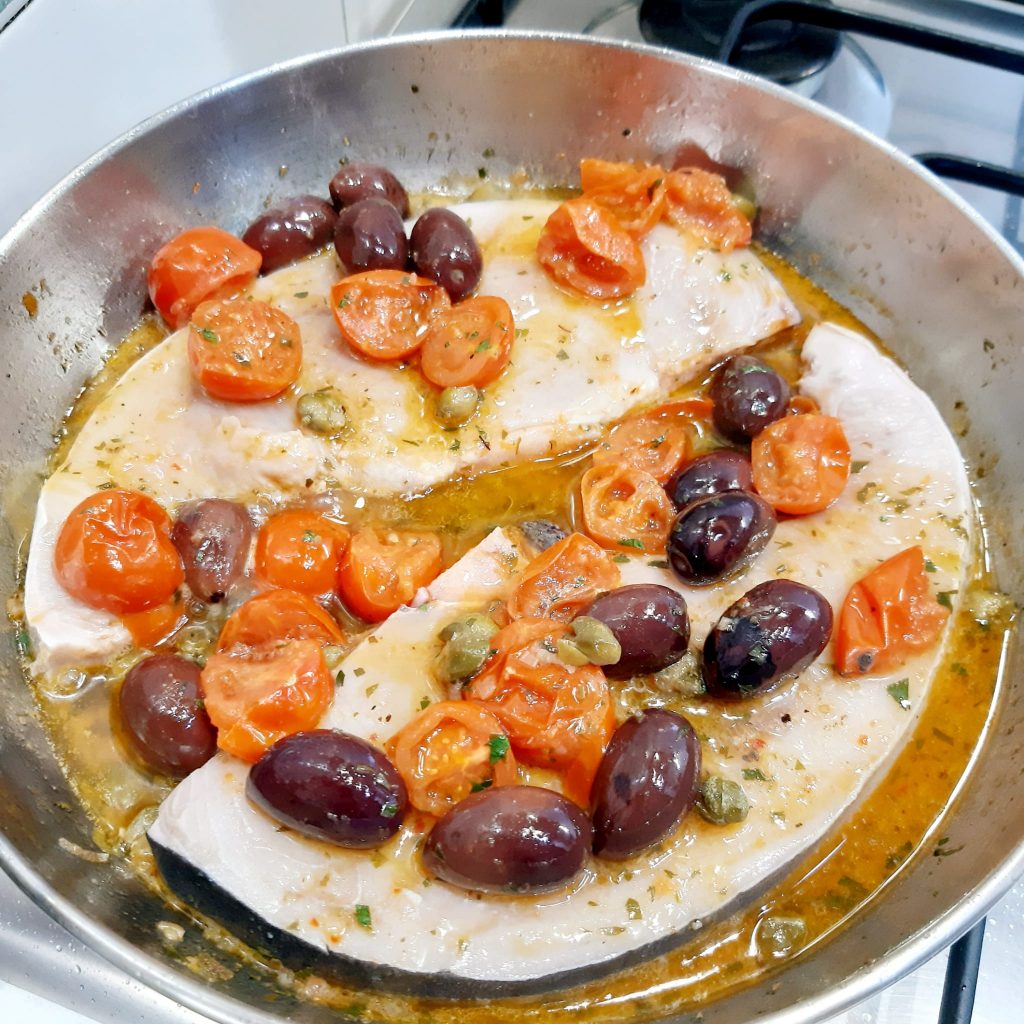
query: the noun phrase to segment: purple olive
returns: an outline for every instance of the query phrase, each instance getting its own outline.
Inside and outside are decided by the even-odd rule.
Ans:
[[[183,778],[207,762],[216,752],[217,733],[202,704],[199,665],[177,655],[163,654],[145,658],[128,670],[118,695],[119,711],[126,738],[141,760],[153,770],[175,778]]]
[[[678,512],[701,497],[733,490],[751,491],[753,487],[752,469],[749,456],[730,449],[720,449],[698,457],[673,477],[664,488]]]
[[[667,546],[668,561],[675,575],[686,584],[695,585],[710,583],[737,571],[754,559],[765,548],[775,532],[777,521],[773,508],[758,495],[744,491],[729,491],[699,498],[680,512],[671,526]]]
[[[408,259],[408,244],[402,219],[395,207],[389,201],[370,197],[347,207],[338,214],[334,235],[334,244],[340,260],[350,274],[372,270],[405,270]]]
[[[769,689],[785,678],[799,674],[823,652],[832,633],[833,613],[827,600],[815,590],[794,581],[779,579],[765,582],[755,587],[728,608],[707,636],[703,653],[703,676],[709,695],[721,698],[743,698]]]
[[[261,272],[268,273],[317,252],[330,242],[333,236],[336,214],[330,203],[316,196],[302,195],[290,199],[269,210],[248,227],[242,240],[263,255]]]
[[[453,211],[443,208],[434,208],[423,213],[416,222],[410,234],[410,254],[417,273],[443,286],[454,303],[473,292],[479,282],[483,265],[481,252],[468,224]]]
[[[392,204],[404,219],[409,213],[409,202],[407,192],[392,172],[378,165],[357,162],[345,164],[333,177],[329,186],[330,195],[335,208],[339,211],[362,200],[370,198],[378,198],[386,200]]]
[[[334,229],[334,249],[350,274],[367,270],[404,270],[409,260],[409,242],[406,237],[406,225],[402,224],[398,211],[384,199],[365,199],[346,207],[338,215],[338,221]]]
[[[690,635],[690,627],[686,604],[682,595],[668,587],[655,584],[636,584],[622,587],[599,596],[584,613],[603,622],[613,633],[621,648],[621,658],[616,664],[604,666],[604,673],[611,678],[621,679],[658,672],[679,661],[686,652]]]
[[[502,786],[469,795],[437,821],[424,845],[423,860],[427,870],[442,880],[465,889],[484,892],[539,893],[563,887],[582,869],[592,842],[592,826],[587,816],[575,803],[550,789],[527,786]]]
[[[279,740],[251,768],[247,784],[247,798],[274,819],[303,834],[349,848],[370,848],[382,845],[398,831],[407,807],[407,792],[401,777],[386,755],[363,739],[335,730],[314,730],[296,733]]]
[[[244,506],[221,499],[203,499],[185,503],[178,510],[171,537],[184,563],[186,581],[193,594],[201,600],[216,603],[223,599],[229,587],[244,571],[252,536],[252,522]]]
[[[747,441],[785,414],[790,395],[789,385],[780,375],[764,362],[751,355],[737,355],[726,360],[716,373],[710,392],[713,403],[713,422],[722,435],[736,441]]]
[[[598,768],[591,791],[594,854],[605,859],[620,860],[628,858],[660,841],[672,832],[694,804],[699,790],[701,761],[700,743],[690,723],[678,714],[664,709],[649,709],[626,721],[616,730]]]

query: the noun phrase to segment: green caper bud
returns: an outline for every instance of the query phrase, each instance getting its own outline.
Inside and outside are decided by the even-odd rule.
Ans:
[[[445,427],[451,429],[461,426],[471,419],[475,413],[480,399],[480,393],[477,388],[470,386],[444,388],[437,401],[436,412],[437,419]]]
[[[758,953],[765,958],[782,958],[792,954],[803,942],[807,932],[805,920],[798,917],[769,915],[760,921],[755,930],[755,941]]]
[[[749,809],[749,802],[743,789],[735,782],[716,776],[710,776],[703,783],[700,794],[696,802],[696,808],[705,819],[715,824],[724,825],[742,822],[747,816]]]
[[[589,659],[580,649],[573,639],[563,637],[558,640],[556,644],[557,655],[562,662],[571,666],[580,667],[591,663]]]
[[[439,666],[442,677],[448,682],[467,680],[477,673],[492,654],[490,639],[498,630],[497,625],[487,615],[473,614],[451,623],[442,630],[440,636],[444,643],[441,653]]]
[[[739,193],[732,193],[732,204],[743,216],[752,221],[756,218],[759,212],[759,206],[751,199]]]
[[[600,666],[615,665],[621,658],[621,647],[613,632],[604,622],[589,616],[579,616],[572,623],[575,645],[591,664]]]
[[[302,395],[297,401],[297,413],[300,424],[313,432],[326,436],[335,436],[342,431],[346,423],[346,416],[341,396],[334,388],[326,387],[316,391]]]
[[[654,674],[652,678],[654,687],[663,693],[675,696],[692,697],[704,693],[706,689],[696,655],[688,650],[678,661]]]

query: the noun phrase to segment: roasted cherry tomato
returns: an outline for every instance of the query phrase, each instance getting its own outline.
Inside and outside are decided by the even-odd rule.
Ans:
[[[910,656],[934,643],[941,633],[950,613],[933,595],[928,582],[923,553],[920,547],[914,546],[885,561],[853,585],[846,597],[840,613],[835,642],[836,664],[841,674],[850,676],[886,672],[899,666]]]
[[[504,299],[493,296],[476,296],[464,300],[435,319],[424,336],[420,353],[422,373],[427,380],[441,388],[470,386],[481,388],[497,379],[509,361],[514,333],[514,322],[510,308]]]
[[[322,644],[338,645],[345,642],[345,635],[333,618],[319,605],[307,595],[292,590],[276,589],[257,595],[240,606],[225,622],[218,640],[218,651],[228,651],[239,645],[253,647],[285,640],[310,639]]]
[[[132,490],[113,489],[99,492],[85,499],[71,512],[60,531],[54,552],[54,566],[57,579],[68,593],[90,607],[121,614],[145,611],[168,601],[184,580],[184,572],[181,559],[170,538],[171,520],[165,511],[151,498]]]
[[[431,705],[410,722],[388,742],[387,750],[406,786],[410,801],[419,811],[441,816],[471,793],[493,786],[514,785],[518,777],[516,762],[503,727],[493,714],[470,701],[445,701]]]
[[[782,417],[755,436],[750,452],[755,490],[778,511],[793,515],[805,515],[823,510],[840,496],[850,475],[851,457],[849,444],[840,421],[832,417],[816,414],[800,414]]]
[[[567,621],[571,620],[599,594],[619,586],[620,572],[608,554],[592,541],[580,533],[571,533],[545,550],[528,564],[506,605],[511,618],[538,617]]]
[[[327,595],[335,591],[339,562],[347,546],[350,534],[347,528],[313,509],[288,509],[272,515],[261,528],[257,537],[255,553],[255,570],[258,577],[272,586],[298,591],[313,596]]]
[[[220,228],[207,226],[188,229],[163,245],[153,258],[148,274],[148,292],[158,311],[172,328],[177,329],[185,325],[198,305],[220,293],[243,288],[258,276],[262,260],[260,253]]]
[[[706,243],[723,252],[748,245],[752,236],[751,222],[736,206],[726,182],[720,175],[696,168],[685,168],[670,172],[664,179],[666,217],[675,224],[694,230]]]
[[[218,731],[218,747],[243,761],[254,762],[279,739],[297,732],[315,728],[332,701],[335,687],[334,679],[324,659],[320,645],[312,640],[291,640],[246,651],[213,654],[208,658],[200,677],[206,712]]]
[[[193,378],[214,398],[235,402],[261,401],[275,396],[295,382],[301,369],[302,347],[299,327],[286,313],[268,303],[240,298],[211,300],[200,305],[192,314],[188,339],[188,355]]]
[[[171,638],[188,620],[184,599],[180,590],[176,590],[168,601],[143,611],[123,614],[121,618],[124,625],[129,631],[136,646],[146,648],[154,648]]]
[[[562,774],[566,796],[587,807],[593,778],[616,724],[605,675],[596,666],[569,667],[554,654],[556,641],[568,632],[567,625],[548,619],[523,618],[511,623],[491,638],[496,654],[463,692],[466,697],[481,702],[501,721],[519,758],[525,763],[554,769]]]
[[[430,280],[400,270],[377,270],[356,274],[343,279],[331,287],[331,308],[344,340],[356,351],[369,358],[382,361],[392,361],[406,358],[419,349],[428,328],[435,318],[450,309],[450,299],[444,288]]]
[[[674,508],[664,490],[650,474],[627,465],[608,462],[594,466],[584,474],[581,482],[582,520],[586,533],[604,547],[623,551],[636,550],[651,554],[665,551],[669,530],[674,514]]]
[[[636,240],[619,224],[614,215],[594,199],[585,196],[563,202],[550,216],[543,229],[537,248],[538,260],[547,273],[558,283],[585,296],[598,299],[622,298],[635,292],[645,281],[645,266],[642,252]]]
[[[440,540],[434,534],[368,527],[354,533],[341,563],[338,579],[341,594],[350,610],[369,622],[381,622],[399,608],[409,603],[419,588],[428,585],[442,569],[442,548]]]
[[[633,416],[621,422],[612,429],[607,438],[598,445],[593,458],[593,465],[624,465],[647,472],[662,484],[666,483],[682,465],[687,458],[690,447],[691,426],[684,417],[652,414]]]
[[[665,207],[665,170],[656,165],[622,163],[586,158],[580,161],[580,174],[582,191],[587,197],[595,200],[614,216],[622,228],[638,240],[643,238],[661,218]]]

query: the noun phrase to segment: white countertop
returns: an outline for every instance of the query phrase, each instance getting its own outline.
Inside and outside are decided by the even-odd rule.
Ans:
[[[461,5],[460,0],[439,0],[411,8],[409,0],[302,0],[290,4],[265,0],[31,0],[0,33],[0,137],[5,140],[0,169],[0,235],[47,190],[94,151],[146,117],[203,88],[281,60],[386,32],[403,18],[402,29],[428,28],[445,23]],[[118,974],[30,904],[0,875],[0,1021],[39,1024],[83,1024],[90,1019],[109,1024],[203,1024],[203,1019]],[[1024,884],[991,915],[974,1024],[1019,1024],[1023,1017],[1017,979],[1024,975]],[[943,954],[905,980],[839,1018],[832,1024],[933,1024],[937,1016],[945,964]]]

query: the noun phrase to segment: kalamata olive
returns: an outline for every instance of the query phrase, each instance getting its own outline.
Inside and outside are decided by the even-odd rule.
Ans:
[[[678,714],[664,709],[648,709],[629,719],[616,730],[597,770],[591,792],[594,854],[605,859],[623,860],[658,842],[670,833],[693,805],[699,790],[701,758],[700,743],[690,723]]]
[[[200,685],[200,668],[196,663],[173,654],[162,654],[145,658],[134,665],[126,675],[118,695],[119,710],[125,736],[142,761],[155,771],[181,779],[203,765],[215,754],[217,734],[202,704]]]
[[[671,526],[667,546],[667,557],[672,570],[679,579],[691,585],[709,583],[738,570],[756,557],[766,546],[775,532],[777,521],[774,511],[759,495],[744,491],[729,491],[699,498],[681,511]]]
[[[733,440],[749,440],[770,424],[784,415],[790,395],[789,384],[765,362],[751,355],[736,355],[726,360],[716,374],[709,394],[714,404],[713,421],[720,433]]]
[[[269,210],[251,224],[243,236],[243,242],[261,253],[263,258],[261,272],[268,273],[318,251],[332,240],[337,215],[331,203],[313,195],[302,195],[290,199]]]
[[[322,729],[296,733],[279,740],[251,768],[247,784],[247,798],[274,819],[299,832],[349,848],[370,848],[380,846],[398,831],[407,807],[407,792],[400,775],[384,753],[362,739],[339,731]]]
[[[604,668],[605,674],[611,678],[622,679],[637,675],[656,673],[678,661],[686,652],[690,635],[690,625],[685,601],[681,594],[667,587],[654,584],[636,584],[622,587],[599,596],[586,611],[586,615],[604,622],[611,630],[621,647],[619,662]]]
[[[472,794],[446,813],[434,826],[423,849],[424,866],[435,876],[462,888],[483,892],[538,893],[560,888],[569,882],[583,866],[592,842],[592,826],[586,814],[573,802],[550,789],[527,786],[502,786]]]
[[[468,224],[453,211],[443,208],[433,208],[423,213],[416,222],[410,234],[410,251],[414,267],[419,274],[436,282],[445,288],[453,302],[457,302],[472,292],[479,282],[483,264],[479,247]]]
[[[533,547],[539,552],[546,550],[566,537],[566,531],[550,520],[527,520],[519,523],[519,528]]]
[[[800,673],[825,649],[832,631],[833,613],[828,601],[812,588],[790,580],[779,579],[765,582],[755,587],[729,607],[709,633],[704,646],[702,672],[709,694],[716,697],[741,698],[770,688],[783,679]]]
[[[381,198],[391,203],[404,219],[409,213],[409,202],[407,192],[393,173],[381,166],[367,163],[355,162],[346,164],[335,174],[329,185],[330,195],[336,209],[340,210],[362,200],[370,198]]]
[[[252,536],[252,522],[246,509],[241,505],[221,499],[203,499],[185,503],[178,510],[171,537],[183,560],[186,581],[195,596],[204,601],[219,602],[230,586],[244,571]]]
[[[384,269],[404,270],[408,260],[408,244],[401,216],[391,203],[383,199],[372,198],[362,200],[344,209],[338,215],[334,233],[334,245],[340,259],[350,273]]]
[[[753,485],[751,462],[747,455],[728,449],[722,449],[699,456],[673,477],[665,488],[677,511],[682,509],[701,497],[733,490],[752,491]]]

